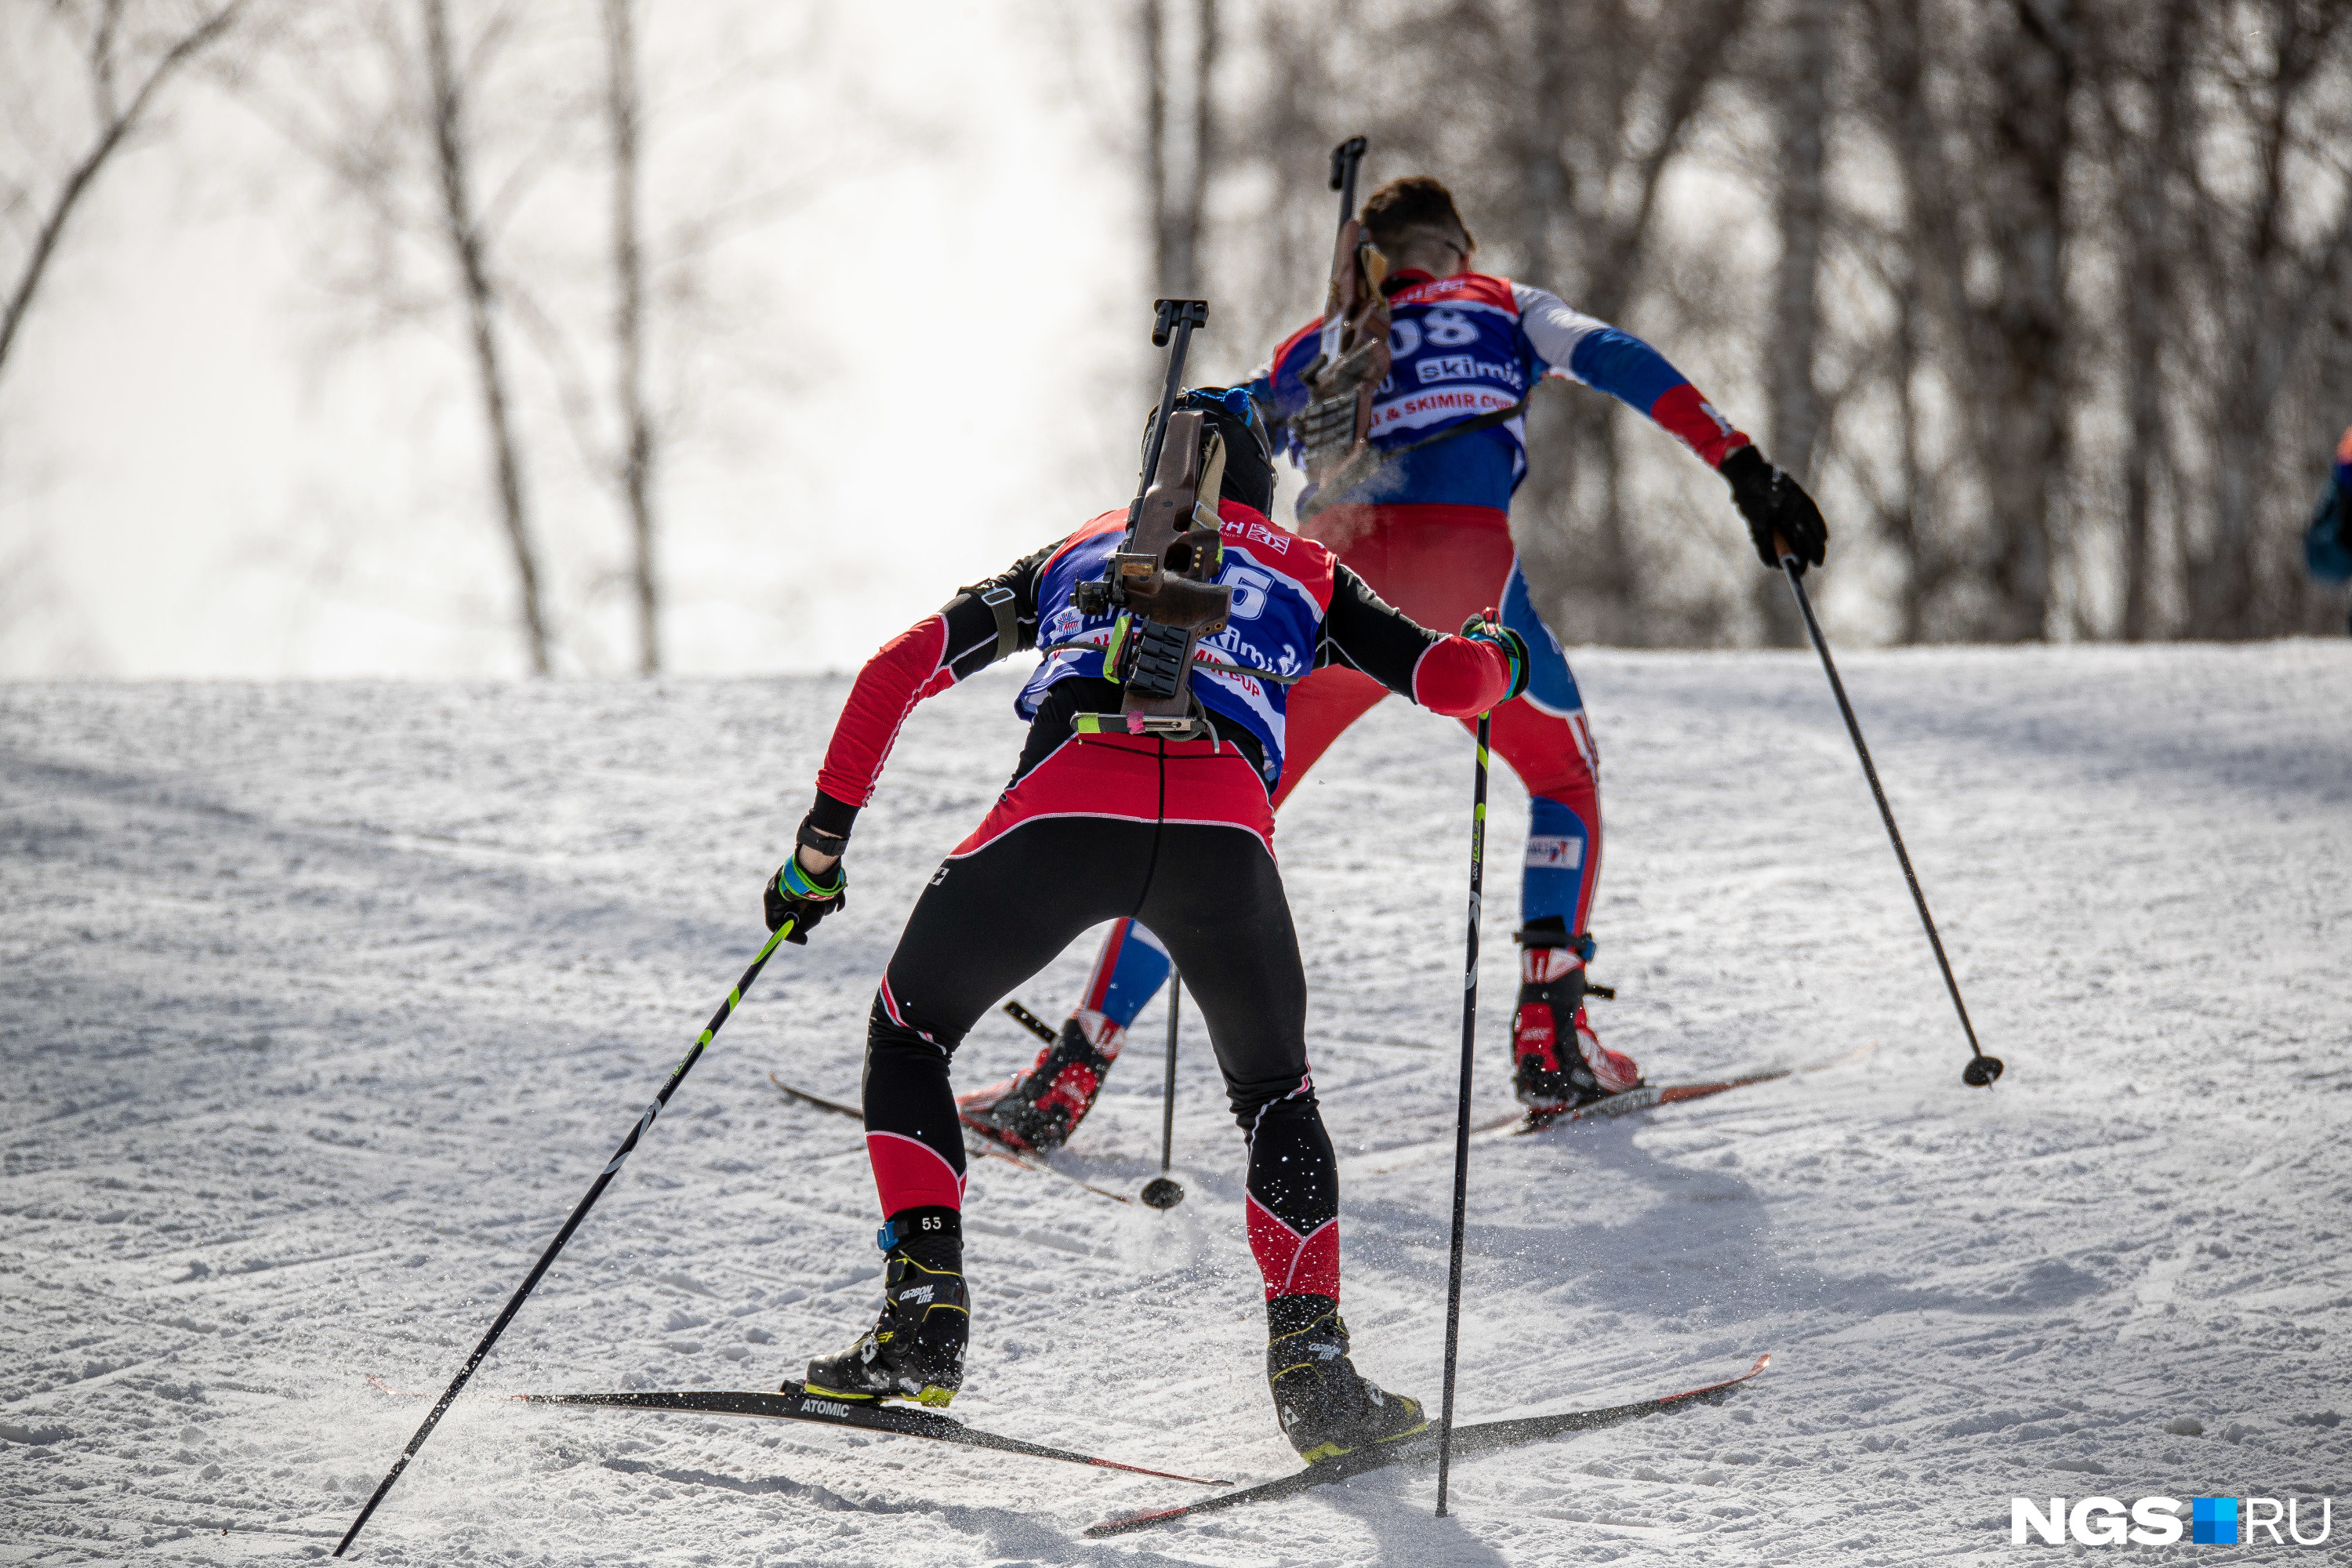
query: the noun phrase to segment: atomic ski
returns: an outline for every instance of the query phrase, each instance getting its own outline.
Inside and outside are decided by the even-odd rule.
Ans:
[[[967,1152],[1000,1159],[1026,1170],[1051,1175],[1102,1196],[1130,1205],[1134,1200],[1130,1195],[1100,1187],[1059,1169],[1043,1159],[1003,1145],[966,1126],[965,1140]],[[771,1071],[771,1082],[788,1098],[809,1107],[863,1123],[864,1114],[861,1109],[791,1086]]]
[[[936,1412],[896,1407],[865,1400],[832,1398],[808,1392],[801,1383],[789,1381],[775,1394],[739,1391],[618,1392],[571,1394],[522,1394],[489,1396],[520,1403],[609,1407],[793,1420],[899,1435],[1119,1470],[1204,1486],[1228,1485],[1223,1480],[1185,1476],[1019,1440],[976,1429]],[[368,1381],[383,1392],[404,1397],[416,1397],[372,1375]]]
[[[1103,1537],[1144,1529],[1176,1520],[1252,1502],[1273,1500],[1393,1465],[1435,1460],[1439,1434],[1433,1428],[1407,1437],[1322,1462],[1292,1475],[1181,1507],[1126,1517],[1093,1526],[1085,1532],[1090,1537]],[[1768,1352],[1739,1376],[1703,1387],[1614,1407],[1455,1426],[1450,1447],[1454,1456],[1476,1453],[1575,1431],[1602,1428],[1695,1402],[1712,1402],[1760,1373],[1771,1359]]]

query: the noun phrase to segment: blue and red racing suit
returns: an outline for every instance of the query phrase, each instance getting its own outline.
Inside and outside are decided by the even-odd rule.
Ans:
[[[1431,443],[1448,428],[1520,404],[1545,376],[1574,381],[1612,395],[1650,418],[1713,468],[1748,441],[1657,351],[1628,333],[1575,310],[1549,291],[1477,272],[1438,278],[1409,269],[1390,279],[1391,371],[1373,401],[1372,442],[1386,453],[1414,446],[1305,525],[1384,598],[1423,625],[1449,627],[1492,605],[1528,643],[1535,666],[1528,692],[1494,713],[1493,743],[1531,794],[1531,822],[1520,893],[1525,924],[1558,921],[1570,938],[1585,934],[1602,854],[1597,752],[1561,643],[1536,612],[1508,534],[1508,502],[1528,471],[1523,416]],[[1123,924],[1111,931],[1079,1005],[1087,1032],[1115,1056],[1124,1031],[1165,978],[1169,962],[1147,931]],[[1386,693],[1351,670],[1325,669],[1291,693],[1286,763],[1275,798],[1278,806],[1338,736]],[[1285,339],[1250,385],[1253,393],[1286,420],[1309,401],[1302,374],[1318,353],[1318,321]]]
[[[1247,673],[1346,669],[1447,715],[1475,714],[1502,699],[1512,687],[1511,658],[1494,643],[1425,630],[1382,602],[1323,545],[1273,527],[1262,513],[1228,500],[1219,508],[1224,544],[1217,581],[1234,588],[1229,631],[1204,644],[1193,687],[1217,734],[1182,742],[1076,731],[1075,715],[1118,710],[1121,689],[1101,675],[1108,620],[1077,612],[1072,589],[1100,572],[1120,541],[1124,512],[1108,513],[959,596],[883,647],[858,674],[820,768],[813,826],[845,837],[874,793],[889,750],[915,705],[1021,647],[1051,649],[1017,701],[1030,731],[1011,780],[980,826],[951,852],[917,900],[871,1007],[863,1104],[869,1157],[885,1217],[924,1207],[961,1208],[966,1157],[948,1063],[971,1024],[1091,926],[1140,917],[1192,973],[1235,1117],[1249,1141],[1245,1215],[1268,1295],[1338,1296],[1337,1173],[1317,1105],[1305,1047],[1306,983],[1272,847],[1272,784],[1283,773],[1288,686]]]
[[[2331,475],[2305,531],[2306,567],[2316,581],[2339,584],[2352,579],[2352,428],[2347,428],[2339,443]]]

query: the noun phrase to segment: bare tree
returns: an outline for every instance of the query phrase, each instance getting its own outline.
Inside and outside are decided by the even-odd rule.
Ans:
[[[1729,47],[1747,19],[1747,0],[1707,0],[1652,10],[1614,0],[1586,0],[1573,5],[1536,4],[1529,8],[1525,110],[1514,128],[1517,156],[1495,162],[1514,170],[1522,192],[1549,195],[1549,205],[1523,215],[1520,226],[1556,271],[1529,280],[1559,289],[1581,309],[1605,321],[1622,321],[1637,300],[1666,174],[1727,69]],[[1534,467],[1517,510],[1549,525],[1519,532],[1555,622],[1612,642],[1648,641],[1648,583],[1629,525],[1618,422],[1607,399],[1586,396],[1540,402],[1529,422]]]
[[[646,392],[646,272],[640,195],[641,108],[638,79],[635,0],[603,0],[606,67],[604,105],[609,137],[612,207],[613,338],[615,353],[614,403],[624,432],[618,476],[630,519],[640,673],[652,674],[661,669],[660,601],[654,495],[656,431]]]
[[[0,374],[5,374],[12,350],[74,216],[110,161],[152,125],[163,95],[173,80],[229,37],[249,13],[249,0],[226,0],[218,5],[137,4],[132,0],[52,0],[47,8],[56,24],[73,33],[90,100],[91,128],[88,140],[51,191],[38,193],[30,179],[0,186],[0,209],[14,225],[30,225],[0,313]]]
[[[2212,385],[2213,499],[2206,536],[2190,550],[2189,635],[2242,638],[2271,629],[2281,617],[2265,614],[2257,541],[2265,507],[2284,507],[2265,471],[2291,378],[2305,355],[2319,305],[2352,287],[2352,200],[2344,165],[2347,47],[2352,47],[2352,6],[2269,0],[2246,8],[2256,26],[2210,28],[2218,87],[2231,106],[2251,169],[2228,185],[2206,181],[2221,275],[2209,275],[2220,370]],[[2334,211],[2314,213],[2308,192],[2333,167]]]
[[[1594,315],[1710,347],[1710,380],[1751,364],[1769,411],[1773,456],[1855,506],[1840,560],[1892,552],[1887,623],[1901,639],[2266,635],[2311,624],[2328,608],[2301,584],[2292,533],[2318,479],[2352,359],[2352,0],[1428,0],[1402,10],[1306,0],[1262,10],[1236,79],[1271,84],[1225,112],[1237,122],[1221,155],[1272,196],[1266,208],[1197,244],[1284,325],[1310,310],[1330,225],[1320,151],[1360,130],[1374,142],[1368,180],[1425,168],[1455,188],[1494,267],[1555,289]],[[1514,507],[1515,529],[1545,612],[1580,636],[1626,643],[1711,637],[1745,588],[1662,584],[1657,567],[1687,549],[1670,455],[1600,397],[1548,397],[1529,411],[1531,470]],[[1770,215],[1778,256],[1669,240],[1706,226],[1666,195],[1684,172],[1741,184]],[[1155,216],[1181,212],[1173,129],[1150,147]],[[1766,595],[1767,635],[1790,637],[1779,595]],[[1161,29],[1174,0],[1149,0],[1146,24]],[[1169,88],[1150,124],[1173,124]]]
[[[1172,91],[1170,58],[1176,42],[1165,0],[1142,0],[1140,22],[1144,57],[1146,121],[1143,159],[1156,289],[1162,297],[1192,297],[1202,285],[1200,259],[1207,192],[1219,150],[1214,75],[1222,44],[1217,0],[1193,0],[1191,21],[1192,53],[1181,94]],[[1181,142],[1177,133],[1180,116],[1185,121]]]
[[[379,328],[394,329],[456,321],[473,386],[498,525],[514,575],[514,616],[528,667],[534,675],[550,672],[554,645],[541,547],[536,536],[509,332],[518,291],[500,259],[500,237],[528,193],[574,132],[568,114],[547,115],[498,174],[488,172],[493,141],[517,140],[510,125],[537,97],[518,91],[516,77],[498,75],[520,49],[520,16],[511,3],[485,6],[472,36],[460,37],[448,0],[347,0],[313,7],[287,47],[279,79],[247,95],[250,103],[331,174],[362,221],[356,231],[331,230],[329,247],[359,239],[356,271],[341,285],[370,305]],[[510,124],[497,137],[484,122],[484,107],[499,104]]]
[[[1778,130],[1780,164],[1775,195],[1780,252],[1775,271],[1769,388],[1773,461],[1813,485],[1822,417],[1815,371],[1820,322],[1819,300],[1828,204],[1824,174],[1829,88],[1833,64],[1832,24],[1834,0],[1790,0],[1781,23]],[[1781,646],[1798,646],[1804,631],[1791,598],[1780,582],[1769,577],[1757,581],[1758,607],[1769,640]]]
[[[545,675],[550,671],[550,641],[537,551],[533,542],[499,323],[502,299],[488,261],[488,238],[474,193],[476,149],[468,122],[473,79],[458,64],[450,32],[446,0],[419,0],[428,82],[432,162],[439,197],[438,226],[457,282],[490,453],[500,519],[517,576],[518,611],[533,674]]]
[[[2176,260],[2186,237],[2194,247],[2195,204],[2181,199],[2176,188],[2186,182],[2189,60],[2194,7],[2189,0],[2158,0],[2155,5],[2126,4],[2110,10],[2090,38],[2096,49],[2102,115],[2120,209],[2124,273],[2122,380],[2127,426],[2117,547],[2123,577],[2120,635],[2128,641],[2147,638],[2154,630],[2155,569],[2150,531],[2156,492],[2168,468],[2163,405],[2167,397],[2165,349],[2177,325]]]
[[[1999,7],[1965,7],[1933,16],[1927,0],[1877,0],[1876,62],[1890,142],[1906,181],[1907,235],[1935,336],[1933,361],[1948,386],[1975,489],[1981,494],[1979,564],[1948,614],[1950,633],[2004,641],[2039,638],[2048,632],[2052,532],[2062,524],[2071,453],[2065,389],[2070,343],[2066,291],[2067,193],[2076,74],[2071,0],[2016,0]],[[1948,529],[1958,514],[1947,508],[1939,515]],[[1955,90],[1937,94],[1939,74]]]

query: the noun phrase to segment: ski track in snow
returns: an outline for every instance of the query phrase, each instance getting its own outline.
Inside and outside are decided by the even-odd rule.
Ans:
[[[1580,655],[1603,760],[1608,862],[1598,912],[1602,1036],[1669,1080],[1882,1048],[1862,1064],[1618,1122],[1475,1145],[1460,1400],[1465,1420],[1616,1403],[1729,1375],[1769,1349],[1774,1368],[1728,1402],[1464,1462],[1444,1521],[1425,1467],[1101,1543],[1084,1526],[1196,1494],[1171,1482],[786,1424],[468,1403],[454,1410],[354,1549],[378,1563],[2007,1563],[2010,1496],[2352,1493],[2344,1333],[2351,1326],[2352,650],[2291,642],[2247,648],[1941,650],[1853,656],[1849,681],[1984,1040],[2010,1069],[1990,1093],[1960,1086],[1963,1044],[1817,665],[1802,655]],[[0,1125],[0,1562],[209,1563],[323,1556],[423,1411],[368,1386],[441,1387],[757,945],[755,882],[782,854],[845,679],[510,685],[18,686],[0,693],[0,1027],[11,1089]],[[483,1370],[479,1390],[770,1386],[871,1321],[874,1200],[854,1128],[782,1100],[765,1075],[852,1095],[873,984],[916,890],[988,805],[1018,743],[995,676],[919,712],[856,837],[850,909],[777,959]],[[1285,816],[1280,845],[1309,967],[1317,1079],[1342,1154],[1348,1315],[1367,1372],[1435,1405],[1451,1163],[1437,1156],[1369,1176],[1381,1151],[1446,1135],[1453,1106],[1469,749],[1456,726],[1391,701],[1344,740]],[[962,1418],[1016,1436],[1248,1482],[1294,1468],[1265,1394],[1258,1289],[1238,1218],[1241,1149],[1191,1015],[1176,1125],[1186,1204],[1163,1216],[989,1160],[973,1163],[969,1260],[979,1317]],[[1066,1163],[1095,1182],[1132,1189],[1157,1168],[1161,1012],[1154,1005]],[[1504,1112],[1521,795],[1497,779],[1476,1114]],[[1026,1063],[1034,1042],[1001,1015],[977,1027],[957,1066],[967,1089]],[[1021,994],[1058,1019],[1092,952],[1082,943]]]

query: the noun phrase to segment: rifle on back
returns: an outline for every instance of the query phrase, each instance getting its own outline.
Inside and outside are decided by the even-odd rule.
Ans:
[[[1213,583],[1222,563],[1222,533],[1217,510],[1224,464],[1223,439],[1199,410],[1174,411],[1192,331],[1206,325],[1207,303],[1202,300],[1157,300],[1153,346],[1172,345],[1161,398],[1147,441],[1144,468],[1119,551],[1113,554],[1101,579],[1076,586],[1076,606],[1087,616],[1118,612],[1104,658],[1105,675],[1125,688],[1119,714],[1076,714],[1073,726],[1081,733],[1118,732],[1181,740],[1214,733],[1191,690],[1193,651],[1200,638],[1223,630],[1230,616],[1232,587]]]

